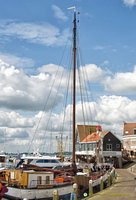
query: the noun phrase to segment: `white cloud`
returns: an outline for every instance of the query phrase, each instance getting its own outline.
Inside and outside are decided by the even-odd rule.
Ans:
[[[136,0],[123,0],[124,4],[127,6],[132,7],[136,5]]]
[[[49,65],[45,65],[39,68],[38,69],[39,72],[44,73],[55,74],[58,70],[60,74],[61,73],[62,73],[64,69],[63,67],[57,65],[51,64],[47,64]]]
[[[8,64],[13,65],[19,68],[32,68],[30,67],[34,66],[34,61],[32,59],[26,58],[22,58],[11,54],[5,53],[1,53],[0,51],[0,59],[4,61],[6,63],[10,63]]]
[[[17,69],[13,66],[11,66],[4,62],[0,60],[0,91],[1,89],[0,98],[0,107],[3,108],[1,107],[9,108],[15,110],[17,109],[22,110],[29,110],[33,111],[42,110],[48,96],[50,94],[50,101],[48,101],[46,105],[45,110],[49,110],[50,108],[54,107],[59,103],[60,103],[63,97],[61,93],[57,92],[57,79],[56,82],[56,86],[55,84],[53,89],[52,87],[52,92],[50,93],[51,87],[51,83],[55,77],[48,74],[43,73],[41,72],[40,74],[33,76],[28,76],[24,74],[24,72]],[[54,104],[54,98],[56,98],[56,102]],[[58,83],[60,80],[59,78]]]
[[[22,40],[27,40],[28,42],[35,43],[43,45],[51,46],[54,45],[59,45],[57,46],[64,45],[69,39],[69,38],[71,35],[68,29],[64,29],[61,33],[60,30],[58,28],[50,24],[46,23],[43,24],[25,23],[10,21],[1,21],[0,26],[0,35],[3,36],[10,38],[11,37],[15,37]]]
[[[114,92],[120,94],[136,94],[136,67],[135,65],[134,70],[133,72],[120,73],[116,73],[114,77],[112,79],[110,76],[106,78],[103,82],[105,86],[105,90],[112,92]]]
[[[88,64],[82,67],[80,67],[80,69],[82,73],[82,75],[85,75],[83,76],[87,75],[88,80],[91,81],[99,81],[104,78],[104,76],[106,72],[101,69],[101,68],[94,64]],[[85,80],[85,77],[84,78]]]
[[[95,50],[104,50],[106,48],[103,46],[98,45],[93,48]]]
[[[6,130],[7,145],[9,145],[9,149],[17,151],[18,147],[22,151],[27,150],[31,140],[34,136],[33,144],[31,148],[36,147],[43,146],[48,146],[51,133],[53,138],[63,130],[65,136],[71,132],[72,110],[72,105],[67,105],[66,110],[64,109],[59,113],[54,113],[54,108],[62,102],[63,93],[66,89],[66,78],[68,72],[61,66],[55,65],[53,64],[45,65],[39,68],[39,74],[28,76],[22,71],[0,60],[0,109],[1,107],[0,116],[0,136],[4,138],[4,130]],[[86,102],[84,107],[85,111],[85,119],[87,119],[87,111],[88,113],[88,119],[92,125],[92,121],[99,121],[105,131],[107,129],[116,132],[121,136],[123,127],[123,121],[132,122],[136,119],[136,101],[133,101],[126,97],[116,96],[101,96],[97,102]],[[107,73],[99,67],[93,64],[89,64],[84,66],[80,67],[81,72],[86,71],[89,81],[103,81]],[[136,68],[134,68],[134,73],[120,73],[110,80],[112,82],[106,82],[107,85],[114,81],[113,86],[114,88],[116,84],[123,76],[122,86],[126,80],[135,78]],[[83,122],[82,106],[81,102],[78,102],[76,108],[77,118],[77,123]],[[54,81],[55,81],[50,99],[45,108],[45,112],[41,112],[42,109],[50,92],[50,87]],[[61,91],[56,92],[61,80]],[[21,148],[18,146],[15,147],[15,142],[19,142],[21,144]],[[47,145],[45,145],[45,139],[48,139]],[[57,69],[59,73],[55,76]],[[17,114],[17,109],[21,111]],[[26,113],[31,112],[30,116]],[[56,146],[54,145],[53,149],[55,150]],[[4,143],[3,139],[0,143]],[[63,72],[63,77],[61,76]]]
[[[9,112],[5,111],[0,111],[0,127],[7,127],[8,125],[8,128],[29,128],[34,126],[34,121],[30,118],[24,117],[14,111]]]
[[[123,123],[124,121],[129,122],[135,122],[136,116],[136,111],[135,113],[136,107],[136,102],[135,100],[133,101],[126,97],[118,96],[101,96],[97,102],[86,102],[86,105],[84,105],[84,108],[88,108],[85,111],[85,119],[86,119],[85,123],[87,124],[88,120],[90,123],[88,124],[98,124],[102,125],[103,130],[110,130],[116,133],[121,138],[122,138],[123,130]],[[81,123],[84,124],[83,120],[82,111],[82,104],[79,102],[77,105],[77,123]],[[87,119],[87,115],[88,113],[88,117]]]
[[[50,141],[50,136],[54,140],[56,136],[63,130],[63,134],[70,136],[70,132],[72,129],[71,125],[72,119],[71,112],[72,114],[72,105],[68,105],[66,108],[66,111],[63,111],[59,114],[51,113],[44,113],[40,112],[32,117],[21,116],[20,114],[13,112],[6,112],[2,111],[0,114],[0,135],[3,139],[4,135],[4,131],[6,130],[5,135],[7,139],[6,142],[10,146],[9,150],[12,149],[17,150],[18,146],[15,147],[15,142],[18,142],[21,146],[20,151],[28,150],[28,146],[30,145],[30,142],[34,136],[33,144],[31,144],[31,152],[33,148],[41,150],[43,146],[48,146]],[[121,138],[123,131],[123,121],[130,122],[134,122],[136,118],[136,101],[133,101],[126,97],[116,96],[101,96],[97,102],[86,102],[85,106],[87,109],[85,113],[85,119],[87,119],[87,111],[88,113],[88,118],[91,125],[93,121],[98,121],[100,125],[102,125],[103,130],[110,130],[116,133]],[[77,115],[76,117],[77,121],[77,125],[83,123],[82,106],[81,102],[77,102],[76,111]],[[51,150],[56,150],[57,143],[55,143]],[[2,139],[1,143],[5,141]],[[50,151],[47,148],[46,151]],[[8,128],[5,129],[6,125]],[[63,117],[65,113],[65,118]],[[38,124],[38,129],[37,127]],[[52,132],[52,137],[51,135]]]
[[[58,6],[54,5],[52,5],[52,10],[53,8],[55,17],[64,21],[67,21],[68,19],[68,18],[64,13]]]

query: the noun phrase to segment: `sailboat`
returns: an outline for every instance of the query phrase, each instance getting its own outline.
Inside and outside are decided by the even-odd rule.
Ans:
[[[75,134],[76,130],[75,125],[75,107],[76,101],[75,97],[76,69],[76,11],[74,8],[74,22],[73,35],[74,33],[73,40],[73,93],[73,145],[72,164],[71,173],[67,170],[54,170],[36,166],[34,165],[24,165],[24,168],[18,169],[13,169],[5,170],[1,172],[1,176],[4,176],[7,183],[8,192],[4,194],[4,198],[5,197],[9,199],[25,199],[23,198],[32,199],[53,199],[53,194],[54,190],[58,190],[59,196],[62,199],[66,199],[66,200],[70,199],[70,196],[73,189],[74,179],[74,175],[76,174],[77,170],[76,164],[75,161]],[[73,176],[70,175],[73,174]]]
[[[46,169],[42,167],[40,167],[33,165],[24,165],[24,167],[20,169],[15,169],[5,170],[1,172],[1,174],[4,178],[7,183],[8,192],[3,196],[9,199],[28,199],[32,200],[33,199],[45,199],[49,200],[53,199],[53,196],[54,190],[58,190],[59,196],[61,199],[65,200],[69,200],[73,189],[73,185],[77,179],[77,185],[78,183],[78,176],[75,155],[76,145],[76,49],[77,51],[76,44],[76,33],[77,29],[76,14],[76,10],[74,7],[74,19],[73,24],[74,22],[73,33],[73,118],[72,120],[73,124],[72,151],[72,160],[71,167],[67,169],[65,168],[61,170]],[[86,173],[83,173],[80,177],[80,181],[85,180],[87,181],[87,186],[90,178],[91,180],[91,178],[88,174],[86,177]],[[99,180],[94,180],[93,184],[94,186],[98,185],[100,181]],[[107,178],[107,176],[105,176],[105,181]]]

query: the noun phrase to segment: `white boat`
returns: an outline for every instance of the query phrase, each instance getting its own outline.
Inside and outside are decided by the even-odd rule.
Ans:
[[[8,169],[14,167],[14,163],[10,161],[10,159],[9,155],[5,154],[7,153],[1,152],[0,155],[0,171],[6,169]]]
[[[49,156],[43,156],[39,154],[38,155],[34,155],[30,156],[23,155],[21,158],[22,161],[23,159],[23,163],[26,164],[30,164],[45,168],[56,168],[70,165],[72,163],[68,162],[61,162],[59,157],[53,156],[55,157]]]

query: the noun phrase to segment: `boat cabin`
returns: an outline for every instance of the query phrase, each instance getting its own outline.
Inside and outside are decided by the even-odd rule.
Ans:
[[[14,169],[12,170],[5,170],[5,176],[6,180],[8,183],[8,185],[24,188],[44,188],[53,187],[54,181],[54,174],[53,172],[43,171],[25,170],[18,170]]]
[[[55,168],[57,165],[57,167],[62,166],[62,163],[60,162],[60,158],[56,157],[46,156],[27,156],[23,155],[21,158],[24,162],[22,163],[27,164],[32,164],[40,167],[47,168]]]

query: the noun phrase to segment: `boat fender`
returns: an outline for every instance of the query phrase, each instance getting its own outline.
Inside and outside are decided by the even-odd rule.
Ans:
[[[2,189],[2,184],[0,182],[0,192]]]
[[[63,183],[64,182],[64,178],[62,177],[56,177],[55,180],[57,183]]]

